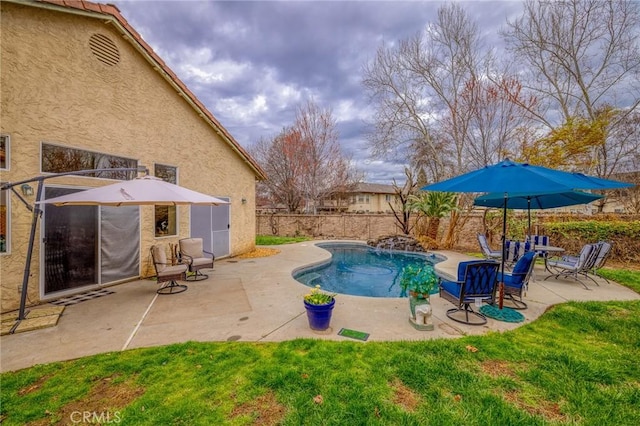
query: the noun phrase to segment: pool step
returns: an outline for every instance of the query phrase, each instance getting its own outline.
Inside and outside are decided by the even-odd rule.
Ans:
[[[301,279],[306,285],[310,286],[314,286],[317,284],[313,281],[320,279],[321,275],[317,273],[313,273],[305,274]]]

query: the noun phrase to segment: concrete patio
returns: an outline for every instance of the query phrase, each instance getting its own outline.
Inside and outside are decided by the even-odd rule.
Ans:
[[[156,281],[140,280],[107,288],[114,293],[66,307],[56,326],[32,331],[2,336],[0,340],[0,370],[4,372],[20,369],[43,363],[73,359],[94,354],[189,341],[227,341],[270,342],[306,338],[355,341],[337,334],[341,327],[370,333],[369,341],[423,340],[442,337],[447,338],[513,329],[536,319],[551,305],[570,301],[638,300],[640,295],[620,285],[599,280],[600,286],[589,283],[590,291],[574,280],[542,280],[549,274],[538,264],[526,298],[529,308],[523,311],[525,322],[515,324],[489,319],[485,326],[467,326],[449,320],[444,313],[453,306],[436,295],[431,298],[435,331],[417,331],[408,323],[408,300],[399,298],[374,298],[338,295],[330,329],[325,332],[314,332],[308,326],[302,298],[309,288],[293,280],[291,273],[297,268],[329,259],[330,253],[309,242],[276,247],[282,252],[274,256],[251,259],[223,259],[217,261],[207,280],[188,283],[189,289],[185,292],[173,295],[156,295]],[[439,252],[449,258],[435,267],[442,272],[454,276],[459,261],[469,258],[454,252]]]

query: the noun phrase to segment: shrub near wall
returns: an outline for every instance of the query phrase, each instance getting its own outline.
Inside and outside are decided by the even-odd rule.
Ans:
[[[578,253],[585,244],[601,241],[608,241],[614,244],[610,258],[622,262],[640,264],[640,221],[592,221],[553,222],[544,224],[545,233],[550,237],[553,245],[565,248],[567,253]]]
[[[581,215],[550,215],[538,214],[532,226],[537,233],[551,236],[551,244],[565,248],[567,254],[577,254],[584,244],[605,240],[613,242],[613,250],[610,256],[611,260],[629,263],[640,264],[640,221],[637,216],[629,217],[610,215],[587,216]],[[266,214],[257,214],[257,235],[304,236],[319,239],[349,239],[368,240],[401,233],[392,214],[342,214],[320,215]],[[473,212],[465,217],[464,225],[460,230],[457,243],[454,249],[465,252],[480,252],[475,234],[482,232],[482,213]],[[500,248],[500,235],[496,233],[491,241],[492,248]],[[448,224],[448,218],[441,220],[439,235],[440,239]],[[521,219],[527,216],[520,214]]]

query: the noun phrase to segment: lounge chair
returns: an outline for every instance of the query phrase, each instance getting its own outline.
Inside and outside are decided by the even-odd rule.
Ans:
[[[525,293],[535,265],[537,253],[533,251],[529,251],[520,257],[514,266],[512,272],[504,274],[504,280],[501,272],[498,272],[498,282],[504,282],[504,300],[511,302],[514,306],[508,306],[514,309],[526,309],[527,305],[523,300],[523,293]]]
[[[499,250],[494,250],[490,248],[489,244],[485,235],[478,233],[477,237],[483,256],[487,259],[502,259],[502,252]]]
[[[518,261],[523,255],[531,250],[531,245],[528,241],[522,242],[515,240],[506,240],[505,244],[506,256],[505,261],[506,265],[510,267]]]
[[[162,245],[155,245],[151,247],[151,253],[152,259],[156,273],[157,281],[161,286],[157,291],[158,294],[176,294],[187,290],[188,287],[177,283],[176,280],[184,280],[188,266],[181,263],[174,265],[168,261],[165,249]]]
[[[200,273],[200,270],[205,268],[212,269],[214,266],[214,261],[215,257],[212,253],[208,252],[203,249],[203,238],[187,238],[179,240],[179,255],[183,262],[187,264],[190,274],[187,275],[187,280],[198,281],[208,278],[208,275]]]
[[[602,268],[606,262],[610,253],[612,248],[612,244],[608,242],[604,241],[597,242],[597,254],[593,255],[595,256],[592,267],[586,272],[596,277],[604,279],[607,283],[611,284],[606,278],[598,274],[598,270]],[[563,260],[575,262],[579,258],[576,256],[563,256],[562,258]]]
[[[525,240],[532,244],[534,251],[536,246],[550,246],[550,240],[548,236],[542,235],[527,235]],[[550,254],[544,250],[536,250],[538,254],[541,258],[545,258]]]
[[[605,280],[609,284],[611,283],[604,277],[598,274],[598,270],[602,268],[606,262],[611,252],[612,248],[612,243],[604,241],[599,242],[600,248],[590,272],[594,275]]]
[[[547,276],[545,280],[550,278],[571,277],[582,284],[589,291],[589,287],[582,281],[577,276],[582,275],[592,280],[596,285],[600,285],[587,274],[593,268],[600,248],[598,244],[585,244],[582,249],[578,257],[569,256],[565,256],[559,260],[548,260],[547,263],[548,267],[552,268],[558,273]]]
[[[475,304],[486,303],[491,305],[494,301],[499,263],[491,260],[482,260],[478,261],[468,261],[459,263],[457,276],[457,281],[451,281],[441,277],[440,288],[440,296],[454,304],[456,307],[446,312],[447,317],[457,322],[472,325],[481,325],[486,323],[487,319],[482,313],[474,311],[470,304],[477,303]],[[460,314],[465,314],[462,318]]]

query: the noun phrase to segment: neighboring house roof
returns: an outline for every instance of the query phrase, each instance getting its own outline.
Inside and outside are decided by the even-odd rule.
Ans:
[[[379,184],[369,183],[364,183],[360,182],[355,184],[354,188],[346,192],[349,193],[368,193],[391,194],[395,194],[394,186],[390,185]]]
[[[196,111],[202,117],[212,126],[214,130],[250,167],[259,179],[266,179],[266,175],[263,169],[218,121],[213,115],[164,62],[142,38],[121,14],[116,5],[95,3],[82,0],[8,0],[20,4],[39,7],[101,19],[113,24],[115,28],[123,34],[125,39],[131,43],[178,92]]]

